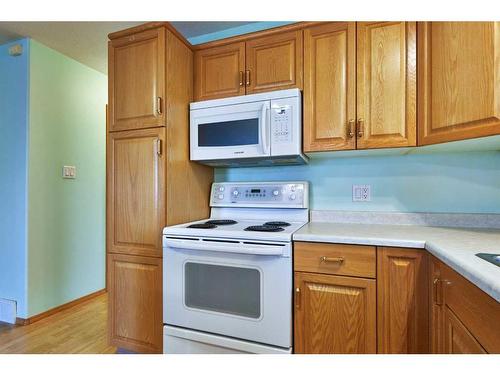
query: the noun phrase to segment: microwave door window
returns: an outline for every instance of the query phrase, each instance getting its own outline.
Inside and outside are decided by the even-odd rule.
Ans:
[[[234,146],[255,145],[259,144],[259,118],[253,118],[251,119],[245,119],[228,121],[211,123],[204,123],[198,124],[198,147],[221,147]]]

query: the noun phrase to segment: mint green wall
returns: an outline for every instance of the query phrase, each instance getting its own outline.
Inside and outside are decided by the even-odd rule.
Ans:
[[[107,101],[107,77],[31,39],[30,46],[30,103],[28,183],[28,317],[42,312],[105,287],[105,105]],[[66,180],[61,177],[63,165],[76,165],[76,180]]]
[[[215,181],[240,181],[307,180],[311,182],[311,208],[318,210],[400,211],[407,212],[500,213],[500,151],[443,152],[451,146],[443,145],[441,150],[437,148],[418,150],[416,154],[398,155],[378,155],[377,149],[364,152],[344,153],[338,158],[333,154],[319,155],[307,165],[299,166],[215,169]],[[352,202],[352,184],[372,184],[372,202]],[[500,140],[496,137],[496,149],[500,148]],[[492,140],[485,139],[484,143]]]

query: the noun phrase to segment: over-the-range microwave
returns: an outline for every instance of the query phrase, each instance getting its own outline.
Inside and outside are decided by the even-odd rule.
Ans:
[[[303,164],[309,160],[302,152],[302,128],[301,93],[299,89],[291,89],[264,93],[190,103],[190,159],[210,166],[230,167]]]

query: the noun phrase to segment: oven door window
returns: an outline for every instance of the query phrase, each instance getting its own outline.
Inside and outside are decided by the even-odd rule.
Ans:
[[[244,119],[210,123],[204,123],[198,124],[198,147],[204,147],[238,146],[245,145],[254,145],[259,143],[259,118],[252,118],[250,119]]]
[[[184,298],[186,307],[256,319],[260,318],[261,314],[261,276],[259,270],[252,268],[237,267],[221,265],[201,263],[187,262],[185,265],[185,279]]]

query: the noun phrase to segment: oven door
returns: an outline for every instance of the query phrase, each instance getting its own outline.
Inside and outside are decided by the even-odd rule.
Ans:
[[[212,160],[259,157],[270,156],[270,100],[256,102],[190,110],[190,140],[191,160]]]
[[[219,247],[216,240],[210,239],[205,250],[196,239],[190,247],[187,240],[167,238],[164,250],[164,317],[165,324],[237,338],[287,348],[291,348],[292,320],[292,264],[290,243],[254,243],[246,244],[242,242],[232,244],[222,239]]]

